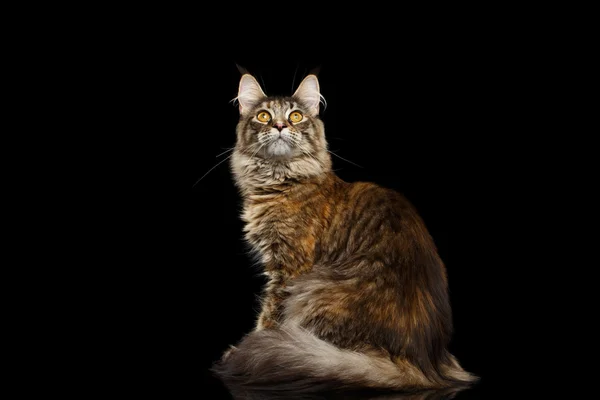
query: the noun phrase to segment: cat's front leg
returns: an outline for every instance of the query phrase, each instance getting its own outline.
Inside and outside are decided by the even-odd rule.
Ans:
[[[262,302],[262,307],[257,322],[255,331],[272,328],[279,324],[280,320],[282,303],[286,295],[283,282],[278,281],[271,281],[265,291]]]
[[[257,331],[265,329],[273,328],[277,324],[276,320],[277,320],[275,313],[275,307],[273,306],[271,301],[267,300],[263,302],[263,306],[258,318],[255,329]]]

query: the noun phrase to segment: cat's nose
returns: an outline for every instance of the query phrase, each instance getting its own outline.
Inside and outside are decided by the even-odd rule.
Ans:
[[[275,123],[274,125],[280,132],[287,126],[284,123]]]

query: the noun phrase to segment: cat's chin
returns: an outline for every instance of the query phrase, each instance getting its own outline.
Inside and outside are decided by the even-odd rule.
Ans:
[[[277,139],[273,144],[268,145],[266,153],[269,158],[276,160],[289,160],[293,157],[294,153],[293,149],[289,143],[282,139]]]

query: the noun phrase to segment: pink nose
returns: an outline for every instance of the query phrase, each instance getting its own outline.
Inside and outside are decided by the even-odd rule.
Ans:
[[[286,126],[284,123],[276,123],[274,124],[277,129],[281,132]]]

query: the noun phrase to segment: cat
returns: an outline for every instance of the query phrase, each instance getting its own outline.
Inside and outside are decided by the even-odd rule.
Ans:
[[[229,349],[212,369],[226,384],[305,392],[360,388],[395,390],[441,389],[475,382],[478,378],[462,369],[455,357],[446,350],[453,330],[445,267],[423,221],[411,203],[399,192],[368,182],[346,183],[333,172],[323,122],[319,117],[322,98],[317,75],[308,74],[291,97],[267,96],[252,74],[244,73],[240,79],[237,100],[240,116],[236,130],[237,138],[229,165],[244,203],[242,218],[245,223],[245,238],[264,268],[268,281],[262,297],[262,307],[254,330]]]

